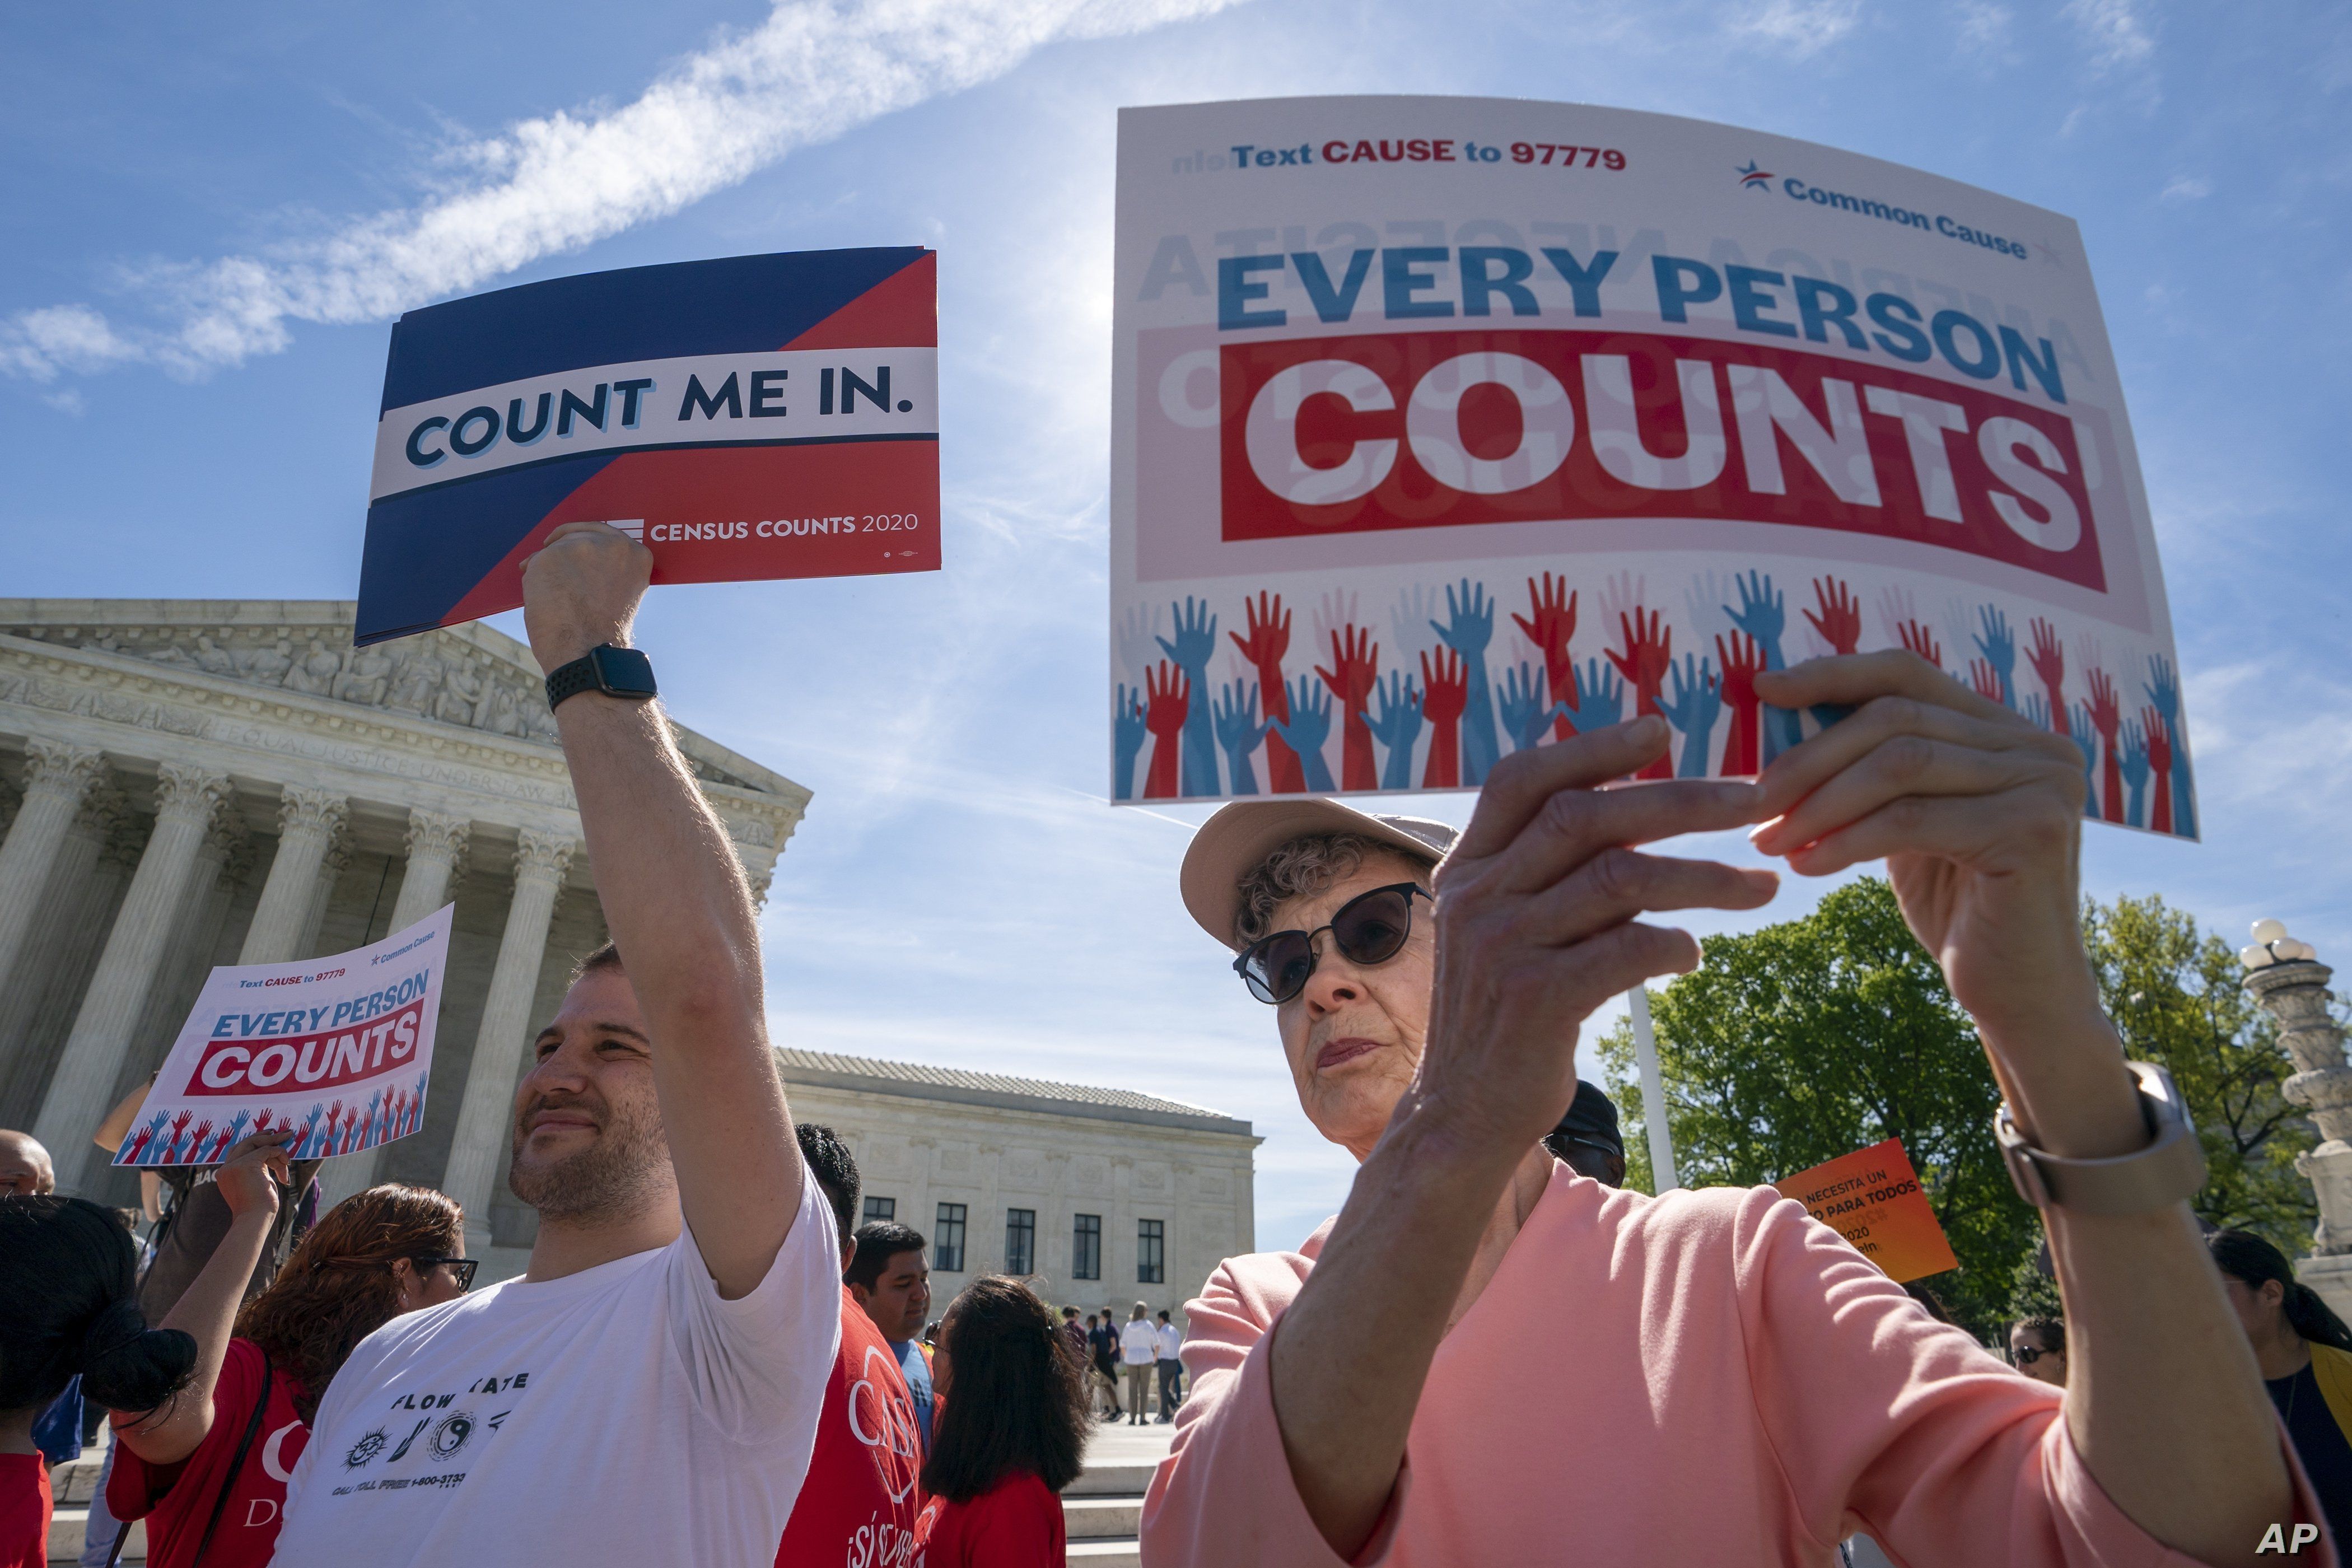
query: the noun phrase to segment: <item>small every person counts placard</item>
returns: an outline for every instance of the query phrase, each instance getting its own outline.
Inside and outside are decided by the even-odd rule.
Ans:
[[[935,253],[919,247],[754,256],[625,269],[524,285],[410,311],[394,328],[373,465],[355,635],[360,646],[520,606],[521,563],[554,528],[577,521],[604,521],[637,537],[654,552],[653,582],[713,582],[933,570],[940,568]]]
[[[1899,1139],[1890,1139],[1773,1183],[1778,1191],[1802,1203],[1812,1216],[1832,1226],[1898,1284],[1954,1268],[1958,1265]]]

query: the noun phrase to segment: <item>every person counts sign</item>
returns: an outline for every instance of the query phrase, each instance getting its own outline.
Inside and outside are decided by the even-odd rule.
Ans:
[[[2079,235],[2065,217],[1927,174],[1811,143],[1661,115],[1518,100],[1335,97],[1128,110],[1121,113],[1114,316],[1112,795],[1124,800],[1473,788],[1507,752],[1644,712],[1666,716],[1677,737],[1658,773],[1748,775],[1838,714],[1760,706],[1754,674],[1820,654],[1904,646],[2079,746],[2096,817],[2191,836],[2196,817],[2168,614],[2125,405]]]
[[[422,1123],[453,916],[452,905],[372,945],[331,958],[214,968],[112,1163],[134,1166],[216,1163],[236,1142],[253,1132],[289,1128],[300,1134],[289,1151],[298,1159],[354,1153],[410,1134]]]
[[[554,528],[577,521],[606,521],[637,538],[654,552],[653,582],[709,582],[934,570],[940,566],[935,253],[917,247],[756,256],[627,269],[520,286],[406,313],[394,329],[374,458],[355,637],[362,645],[520,605],[520,563]]]

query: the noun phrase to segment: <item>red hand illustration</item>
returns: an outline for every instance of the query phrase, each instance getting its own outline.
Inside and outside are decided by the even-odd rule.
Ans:
[[[2094,667],[2086,677],[2090,693],[2088,711],[2093,725],[2104,741],[2105,760],[2102,773],[2102,816],[2106,821],[2120,822],[2126,819],[2117,747],[2121,715],[2118,700],[2112,680],[2104,670]]]
[[[183,1135],[188,1124],[193,1119],[193,1112],[183,1110],[173,1120],[171,1125],[171,1139],[167,1148],[175,1152],[180,1149]],[[193,1163],[193,1150],[190,1161],[180,1161],[175,1158],[174,1163]]]
[[[135,1163],[152,1139],[154,1130],[152,1125],[141,1128],[131,1144],[126,1163]]]
[[[1903,647],[1941,668],[1941,647],[1933,633],[1927,626],[1914,619],[1903,622],[1898,627],[1898,636]]]
[[[1551,701],[1576,704],[1570,644],[1577,623],[1577,594],[1568,591],[1564,605],[1560,595],[1568,587],[1565,574],[1557,578],[1545,572],[1539,589],[1536,579],[1528,579],[1532,619],[1512,616],[1521,631],[1541,649],[1545,661],[1548,689]],[[1565,740],[1576,732],[1565,715],[1559,715],[1554,721],[1554,740]]]
[[[2054,627],[2037,616],[2032,623],[2032,645],[2029,652],[2029,661],[2044,688],[2048,697],[2053,729],[2060,734],[2070,734],[2063,690],[2064,675],[2064,652],[2063,643],[2057,638]]]
[[[1432,739],[1424,769],[1423,788],[1451,788],[1459,786],[1459,720],[1466,705],[1467,689],[1464,666],[1459,655],[1448,647],[1437,650],[1434,667],[1428,652],[1420,656],[1423,688],[1423,717],[1432,726]]]
[[[1349,791],[1375,789],[1379,786],[1371,737],[1364,708],[1377,681],[1378,645],[1370,642],[1369,632],[1349,625],[1342,632],[1335,629],[1331,634],[1335,670],[1316,666],[1316,672],[1341,704],[1343,719],[1342,788]]]
[[[1664,675],[1671,663],[1671,629],[1663,627],[1663,612],[1643,610],[1638,605],[1629,614],[1620,614],[1623,650],[1603,649],[1619,674],[1635,690],[1635,716],[1656,714]],[[1663,754],[1637,774],[1642,778],[1671,778],[1675,774],[1671,754]]]
[[[1972,686],[1979,695],[1991,701],[2000,702],[2001,699],[2001,683],[1998,670],[1985,659],[1978,658],[1969,662],[1969,674]]]
[[[1728,646],[1722,635],[1715,638],[1717,657],[1722,671],[1722,698],[1732,717],[1721,771],[1724,777],[1749,777],[1758,773],[1759,729],[1759,700],[1753,689],[1753,679],[1764,667],[1764,658],[1755,639],[1737,631],[1730,633]]]
[[[273,1114],[268,1110],[265,1109],[257,1112],[254,1120],[253,1130],[256,1134],[269,1131]]]
[[[2154,831],[2169,834],[2173,831],[2170,778],[2172,741],[2161,712],[2153,707],[2143,710],[2143,722],[2146,728],[2148,762],[2154,784],[2154,792],[2148,825]]]
[[[197,1123],[191,1136],[189,1146],[189,1163],[200,1163],[205,1140],[215,1125],[209,1118]]]
[[[1862,628],[1862,617],[1858,603],[1843,582],[1833,577],[1812,580],[1821,613],[1804,612],[1806,619],[1839,656],[1856,653]]]
[[[1180,736],[1189,708],[1190,682],[1171,663],[1163,660],[1145,674],[1147,700],[1146,727],[1155,739],[1144,792],[1146,798],[1175,798],[1181,792],[1179,766]]]
[[[1247,636],[1227,632],[1237,648],[1257,671],[1261,708],[1266,720],[1287,722],[1291,715],[1282,664],[1289,641],[1291,615],[1282,607],[1280,596],[1260,592],[1255,604],[1244,598]],[[1277,732],[1269,728],[1265,742],[1272,793],[1301,793],[1306,789],[1302,762]]]

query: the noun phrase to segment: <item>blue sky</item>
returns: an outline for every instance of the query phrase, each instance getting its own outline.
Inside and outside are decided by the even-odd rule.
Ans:
[[[940,250],[946,572],[933,576],[660,590],[639,626],[681,720],[813,786],[816,800],[778,873],[766,920],[776,1038],[803,1046],[1128,1086],[1204,1103],[1258,1124],[1260,1244],[1289,1245],[1339,1203],[1350,1170],[1297,1116],[1270,1030],[1174,897],[1190,810],[1150,815],[1102,805],[1113,116],[1120,105],[1327,92],[1460,93],[1576,100],[1689,114],[1850,147],[2053,207],[2081,223],[2127,391],[2171,591],[2209,842],[2199,847],[2095,828],[2085,863],[2094,893],[2159,891],[2232,937],[2273,912],[2332,959],[2352,954],[2344,824],[2352,804],[2352,670],[2346,667],[2344,409],[2352,404],[2352,12],[2316,3],[2231,7],[2092,0],[2029,7],[1979,0],[1410,4],[1044,0],[581,7],[271,1],[197,8],[16,7],[0,37],[0,593],[341,598],[353,592],[388,320],[435,298],[581,270],[775,249],[919,243]],[[1819,889],[1793,884],[1747,925],[1802,912]]]

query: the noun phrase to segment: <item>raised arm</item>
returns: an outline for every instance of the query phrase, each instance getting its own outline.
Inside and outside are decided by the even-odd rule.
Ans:
[[[760,950],[751,898],[724,827],[702,796],[658,702],[625,700],[591,689],[555,709],[604,912],[652,1037],[652,1069],[685,1219],[722,1298],[740,1299],[761,1283],[787,1235],[802,1198],[803,1166],[765,1031]],[[525,615],[534,655],[549,673],[604,643],[626,647],[637,605],[650,576],[651,552],[604,523],[580,522],[559,529],[524,567]]]
[[[1781,757],[1762,776],[1767,809],[1780,814],[1754,833],[1756,847],[1805,875],[1827,875],[1883,856],[1906,919],[1975,1022],[2017,1126],[2029,1143],[2061,1158],[2098,1159],[2136,1153],[2150,1142],[2116,1032],[2105,1016],[2078,926],[2077,857],[2085,778],[2074,743],[1967,689],[1912,654],[1895,651],[1825,659],[1756,678],[1765,701],[1793,708],[1837,702],[1859,711]],[[2103,1216],[2054,1206],[2042,1210],[2066,1313],[2071,1369],[2064,1406],[2068,1433],[2085,1467],[2116,1506],[2151,1537],[2202,1563],[2251,1564],[2267,1525],[2294,1517],[2289,1471],[2259,1370],[2184,1202],[2146,1213]]]
[[[158,1328],[184,1331],[196,1340],[199,1356],[190,1382],[165,1405],[151,1411],[112,1413],[117,1440],[151,1465],[173,1464],[193,1453],[210,1431],[214,1418],[213,1397],[245,1290],[269,1237],[280,1202],[279,1184],[291,1177],[286,1146],[296,1134],[288,1130],[256,1134],[239,1142],[215,1179],[233,1217],[226,1236]]]

